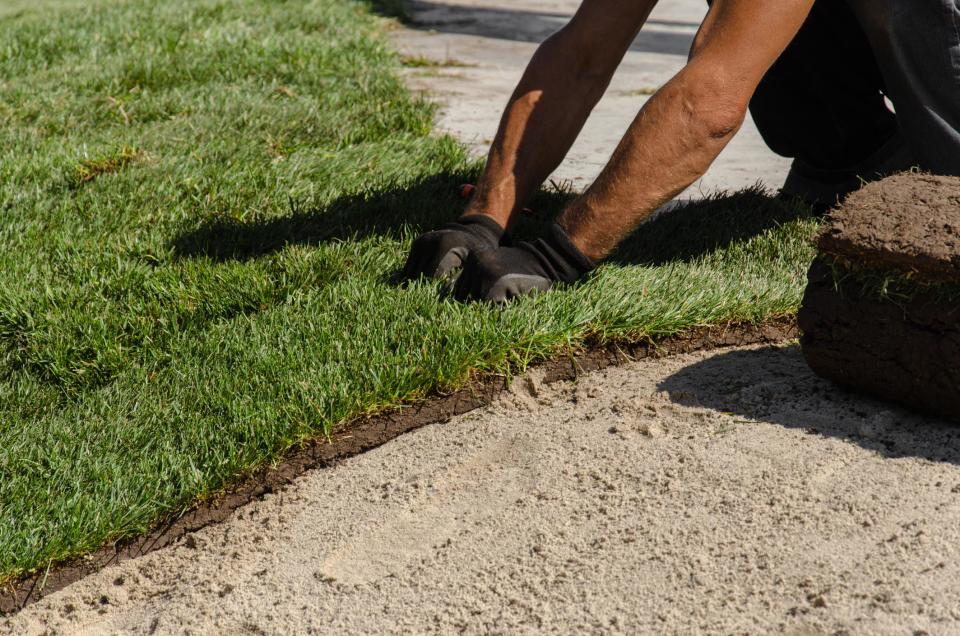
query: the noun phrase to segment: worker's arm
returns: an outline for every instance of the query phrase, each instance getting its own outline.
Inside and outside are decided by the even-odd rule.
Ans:
[[[469,252],[495,248],[503,229],[508,226],[513,215],[565,157],[593,108],[605,91],[614,72],[657,0],[585,0],[567,26],[543,42],[537,50],[507,105],[476,191],[461,219],[421,237],[414,243],[404,271],[405,277],[440,276],[459,265]],[[494,221],[501,230],[489,225],[488,220]]]
[[[583,275],[644,219],[702,175],[740,127],[751,98],[762,77],[794,37],[812,7],[813,0],[715,0],[698,36],[688,64],[645,103],[597,180],[560,215],[557,226],[541,240],[516,248],[505,248],[479,253],[467,260],[455,291],[457,297],[501,300],[530,291],[547,289],[556,281],[568,282]]]
[[[565,210],[558,221],[575,245],[591,259],[598,260],[608,254],[621,239],[657,208],[674,197],[702,175],[740,127],[755,89],[766,72],[794,37],[812,7],[813,0],[715,0],[703,28],[699,34],[689,63],[648,101],[635,119],[605,168],[588,190]]]
[[[509,101],[489,153],[485,169],[466,214],[483,214],[494,218],[504,227],[508,226],[513,214],[559,165],[576,139],[591,112],[606,90],[614,72],[658,0],[585,0],[568,25],[545,41],[537,50]]]

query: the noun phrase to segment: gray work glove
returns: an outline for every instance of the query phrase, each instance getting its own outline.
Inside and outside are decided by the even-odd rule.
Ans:
[[[547,291],[557,282],[572,283],[585,277],[596,265],[572,243],[566,233],[558,224],[554,223],[546,236],[529,243],[522,242],[516,247],[502,247],[498,249],[472,253],[466,261],[454,289],[454,297],[460,301],[479,300],[503,302],[515,297],[536,291]]]
[[[447,224],[437,230],[425,233],[414,241],[402,273],[403,278],[410,280],[422,277],[438,278],[461,266],[470,254],[496,249],[504,235],[504,229],[490,217],[483,215],[469,215]]]

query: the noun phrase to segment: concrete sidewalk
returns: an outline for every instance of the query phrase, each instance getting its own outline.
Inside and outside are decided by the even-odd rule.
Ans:
[[[411,58],[423,58],[446,65],[407,68],[408,83],[416,90],[424,91],[441,105],[437,128],[460,139],[478,154],[485,155],[498,126],[503,107],[539,43],[567,22],[580,3],[575,0],[451,0],[444,3],[416,0],[411,5],[412,20],[408,27],[394,32],[392,39],[402,54]],[[601,170],[626,129],[650,94],[683,67],[691,43],[707,8],[703,0],[676,0],[659,5],[629,50],[619,70],[567,158],[551,178],[572,181],[577,190],[587,187]],[[735,190],[761,182],[771,189],[781,186],[790,162],[772,153],[765,145],[750,118],[703,178],[694,183],[682,197],[693,198],[718,190]]]

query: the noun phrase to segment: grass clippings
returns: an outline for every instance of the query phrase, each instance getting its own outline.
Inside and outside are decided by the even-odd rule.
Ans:
[[[73,172],[73,187],[78,187],[90,182],[102,175],[117,172],[130,163],[143,158],[143,153],[133,148],[123,147],[118,151],[101,157],[86,159],[78,163]]]

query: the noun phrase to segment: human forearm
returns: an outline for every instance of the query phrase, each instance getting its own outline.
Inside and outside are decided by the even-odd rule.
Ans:
[[[476,193],[467,210],[467,214],[488,214],[505,226],[513,214],[565,157],[593,108],[604,93],[616,68],[656,1],[638,0],[627,4],[617,0],[585,0],[571,22],[539,47],[505,109]]]
[[[592,259],[597,260],[607,255],[625,235],[656,209],[702,175],[740,126],[750,99],[759,81],[799,28],[809,11],[813,0],[714,0],[710,12],[698,36],[689,64],[649,100],[635,120],[602,173],[584,195],[572,203],[559,219],[575,245]]]
[[[733,93],[725,97],[723,83],[701,76],[695,68],[689,68],[674,78],[646,103],[629,128],[606,167],[589,189],[566,209],[559,220],[579,248],[592,259],[599,260],[608,254],[624,236],[656,209],[674,197],[702,175],[739,128],[746,111],[746,102]]]
[[[613,73],[656,0],[584,0],[570,23],[540,46],[508,104],[477,191],[460,220],[420,236],[413,244],[404,268],[404,278],[444,276],[459,268],[470,254],[496,248],[515,211],[559,164],[574,141],[588,115],[606,88]]]
[[[457,298],[502,301],[528,293],[550,289],[556,282],[572,283],[583,278],[637,224],[703,173],[742,124],[748,102],[760,80],[803,23],[814,0],[713,0],[709,16],[698,35],[688,65],[649,100],[633,122],[607,166],[587,192],[571,204],[554,224],[537,241],[470,254],[453,293]]]
[[[487,214],[506,226],[514,212],[562,161],[609,82],[610,73],[599,73],[577,67],[577,53],[566,43],[562,32],[541,45],[512,96],[504,113],[476,193],[466,214]]]

